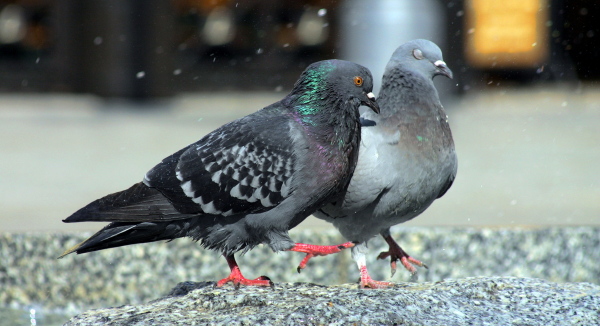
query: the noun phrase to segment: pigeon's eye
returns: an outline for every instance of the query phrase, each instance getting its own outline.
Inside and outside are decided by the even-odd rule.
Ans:
[[[414,49],[413,51],[413,55],[416,59],[420,60],[425,58],[424,57],[422,51],[418,49]]]
[[[356,86],[362,86],[363,82],[363,78],[359,76],[355,76],[354,78],[354,82]]]

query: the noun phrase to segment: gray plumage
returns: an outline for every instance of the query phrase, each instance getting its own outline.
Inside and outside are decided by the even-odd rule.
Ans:
[[[261,243],[269,245],[274,251],[291,249],[294,245],[287,232],[325,203],[335,199],[347,186],[356,164],[360,137],[359,105],[367,105],[377,112],[378,107],[372,94],[372,78],[368,69],[350,62],[339,60],[327,60],[310,65],[302,74],[290,94],[280,101],[252,114],[224,125],[192,144],[166,158],[147,173],[142,181],[128,189],[96,200],[68,217],[64,222],[107,221],[111,223],[82,243],[66,251],[63,256],[71,252],[82,253],[137,243],[188,237],[198,240],[205,247],[223,252],[231,266],[235,265],[232,254],[240,250],[248,250]]]
[[[378,234],[395,244],[389,235],[390,227],[407,221],[419,215],[450,188],[457,171],[457,161],[453,140],[445,111],[440,102],[433,80],[436,75],[444,75],[452,79],[452,73],[443,61],[441,50],[432,42],[425,40],[415,40],[402,45],[395,51],[386,67],[378,100],[381,108],[381,115],[374,115],[367,111],[361,118],[363,123],[359,160],[344,199],[324,207],[316,212],[316,216],[332,223],[347,240],[359,242],[351,251],[361,271],[361,279],[371,282],[366,273],[365,258],[367,240]],[[377,287],[379,281],[361,285]],[[392,257],[393,263],[397,259],[402,257]]]

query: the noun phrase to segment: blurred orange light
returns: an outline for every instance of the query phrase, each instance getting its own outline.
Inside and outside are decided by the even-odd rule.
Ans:
[[[547,0],[466,0],[466,57],[472,65],[479,67],[495,68],[508,67],[530,67],[542,64],[547,55],[547,23],[548,17]]]

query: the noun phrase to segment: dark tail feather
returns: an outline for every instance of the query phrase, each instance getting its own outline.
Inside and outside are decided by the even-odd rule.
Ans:
[[[128,189],[123,191],[111,194],[92,202],[79,210],[64,220],[62,221],[66,223],[91,221],[110,222],[124,222],[128,223],[137,222],[143,222],[147,221],[152,222],[166,221],[190,218],[194,214],[187,214],[179,212],[173,205],[161,192],[154,188],[149,187],[142,183],[137,183]]]
[[[179,212],[167,198],[155,188],[148,187],[143,183],[138,183],[126,190],[108,195],[89,204],[62,221],[67,223],[89,221],[113,222],[106,226],[88,239],[65,251],[59,258],[73,252],[83,253],[134,244],[173,239],[185,236],[191,222],[197,214],[188,214]]]
[[[185,231],[188,221],[183,221],[178,221],[157,223],[153,222],[129,223],[116,222],[108,225],[86,240],[65,251],[65,252],[57,258],[61,258],[71,253],[75,252],[79,254],[111,248],[134,244],[144,243],[162,240],[170,240],[181,237],[186,235]]]

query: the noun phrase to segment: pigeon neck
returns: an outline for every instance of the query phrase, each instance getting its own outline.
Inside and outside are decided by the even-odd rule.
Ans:
[[[359,130],[359,114],[358,109],[359,103],[353,100],[345,101],[338,99],[340,97],[331,95],[320,96],[319,99],[308,102],[303,101],[301,96],[292,96],[290,105],[294,119],[306,130],[306,133],[318,143],[324,146],[332,146],[343,148],[356,141],[355,137],[360,135]]]
[[[398,114],[400,110],[409,110],[418,111],[417,114],[430,115],[436,112],[429,112],[432,110],[438,111],[442,109],[438,94],[431,78],[428,78],[420,74],[409,71],[404,71],[400,72],[396,71],[390,77],[388,74],[384,75],[381,91],[379,93],[378,101],[381,107],[386,109],[381,110],[381,119]]]

